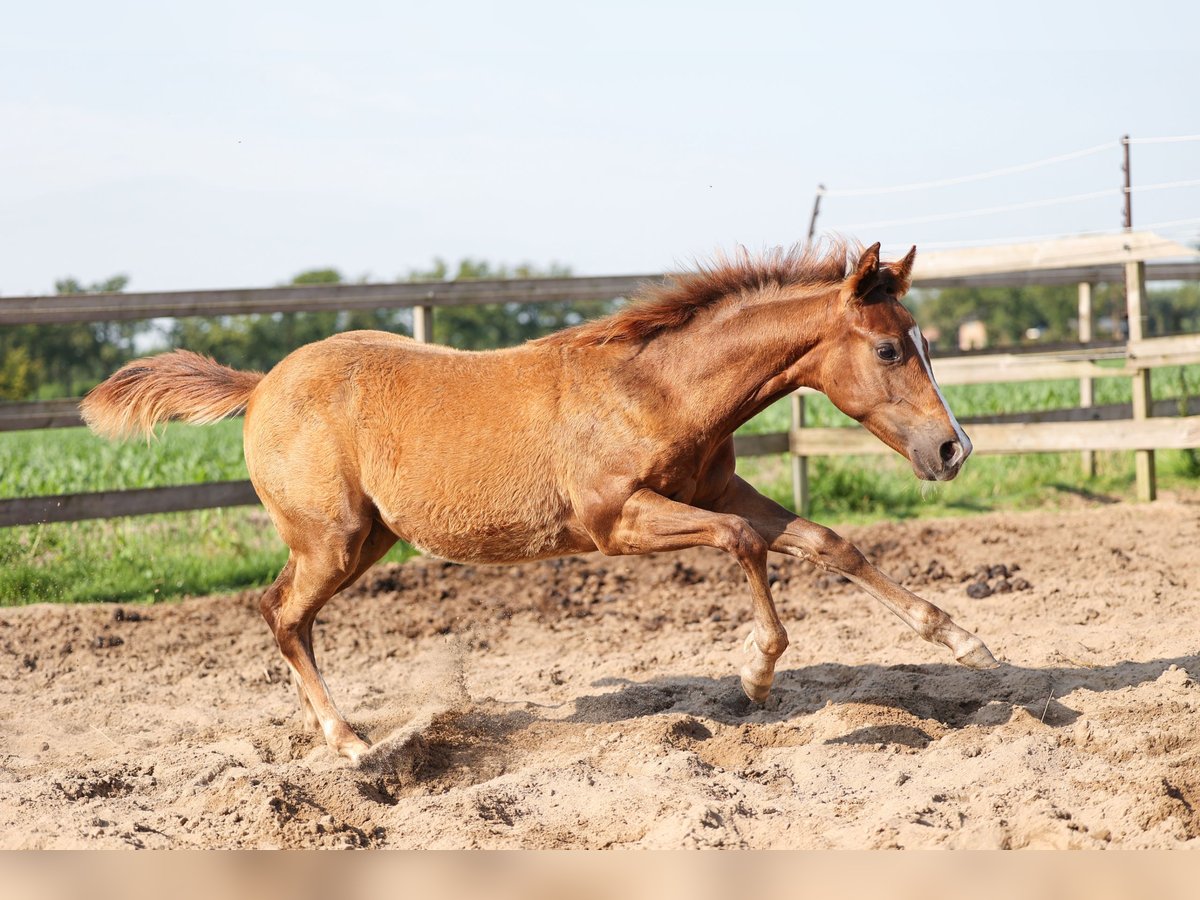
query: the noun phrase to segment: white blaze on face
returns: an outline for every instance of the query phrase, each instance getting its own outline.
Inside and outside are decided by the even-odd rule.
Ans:
[[[917,355],[946,413],[964,453],[964,457],[970,454],[972,447],[970,440],[963,431],[945,399],[935,379],[925,348],[925,344],[919,326],[914,325],[909,331],[910,338],[913,342]]]

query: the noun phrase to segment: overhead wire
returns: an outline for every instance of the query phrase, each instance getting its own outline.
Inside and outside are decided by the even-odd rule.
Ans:
[[[926,249],[934,249],[1007,244],[1025,242],[1033,242],[1071,237],[1111,234],[1122,230],[1118,228],[1080,232],[1062,232],[970,239],[942,241],[923,241],[919,243],[920,247]]]
[[[1200,186],[1200,179],[1192,179],[1170,182],[1164,182],[1142,185],[1134,184],[1128,190],[1135,192],[1167,189],[1187,187]]]
[[[1121,192],[1117,189],[1104,190],[990,207],[985,207],[962,211],[888,220],[844,224],[831,226],[826,230],[851,230],[899,225],[918,224],[977,217],[1025,209],[1036,208],[1112,196]]]
[[[1128,138],[1128,144],[1154,144],[1171,143],[1200,141],[1200,134],[1195,135],[1189,135],[1169,136],[1142,138]]]
[[[950,221],[1078,202],[1129,193],[1200,187],[1200,179],[1187,179],[1103,190],[959,211],[830,226],[821,231],[842,231]],[[1088,156],[1113,148],[1112,141],[1026,163],[961,176],[873,188],[830,189],[820,186],[817,195],[828,197],[873,196],[960,185],[1027,171]],[[1161,144],[1200,141],[1200,134],[1125,139],[1130,144]],[[1031,241],[1070,236],[1079,232],[1059,232],[1061,233],[994,239],[990,242]],[[1188,218],[1143,225],[1140,230],[1184,226],[1200,220]],[[967,246],[987,242],[970,240],[926,243],[927,247]],[[1090,233],[1101,234],[1114,233],[1123,229],[1099,229]]]
[[[1200,224],[1200,217],[1192,217],[1162,221],[1139,227],[1144,230],[1162,229],[1167,228],[1183,226],[1194,224]]]
[[[1004,167],[974,174],[927,181],[873,188],[832,189],[818,188],[818,193],[823,196],[836,197],[866,196],[905,192],[950,186],[969,183],[1026,171],[1095,154],[1113,148],[1112,141],[1099,145],[1026,163]]]

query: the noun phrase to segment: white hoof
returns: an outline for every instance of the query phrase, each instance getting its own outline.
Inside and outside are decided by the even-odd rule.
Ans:
[[[743,691],[750,700],[756,703],[763,703],[767,698],[773,683],[774,667],[773,662],[758,647],[754,639],[753,628],[745,639],[743,646],[744,655],[748,658],[747,664],[740,670],[740,680]]]
[[[981,670],[998,668],[999,664],[990,651],[979,638],[973,638],[972,642],[965,651],[956,656],[956,661],[969,668]]]
[[[765,702],[771,690],[772,682],[768,680],[765,684],[754,680],[753,674],[743,669],[740,676],[741,686],[746,696],[752,701],[756,703],[761,703]]]

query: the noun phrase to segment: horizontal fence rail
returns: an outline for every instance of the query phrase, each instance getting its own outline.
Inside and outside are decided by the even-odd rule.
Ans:
[[[372,309],[600,300],[628,297],[644,285],[663,281],[664,274],[641,275],[414,282],[375,284],[308,285],[271,288],[134,293],[98,293],[0,298],[0,325],[50,324],[132,320],[166,317],[218,316],[272,313],[367,310]],[[1123,267],[1114,265],[1024,273],[974,275],[916,280],[916,288],[1025,286],[1035,284],[1118,283],[1124,279]],[[1147,263],[1146,280],[1200,280],[1200,263]]]
[[[1082,283],[1099,284],[1121,284],[1125,279],[1124,265],[1099,265],[1037,271],[939,277],[914,280],[914,288],[923,289],[1006,287],[1027,287],[1037,285],[1070,285]],[[1147,281],[1189,281],[1200,280],[1200,264],[1193,262],[1171,263],[1158,263],[1150,262],[1145,265]]]
[[[80,398],[26,403],[0,403],[0,432],[52,428],[77,427],[83,424],[79,408]]]
[[[1200,415],[1183,418],[1153,418],[1125,421],[1119,429],[1113,427],[1111,421],[1048,422],[1012,424],[981,424],[969,427],[969,436],[976,452],[983,455],[1081,451],[1085,450],[1108,451],[1159,449],[1187,449],[1200,447]],[[805,456],[884,455],[895,452],[862,428],[802,428],[790,432],[790,452]]]
[[[960,423],[973,425],[984,424],[1035,424],[1045,422],[1121,421],[1131,419],[1133,414],[1133,403],[1123,403],[1089,407],[1078,407],[977,416],[962,419]],[[1150,415],[1156,417],[1189,416],[1200,415],[1200,396],[1181,399],[1163,399],[1154,402]]]
[[[663,275],[615,276],[478,280],[376,284],[307,285],[272,288],[143,293],[104,293],[0,298],[0,325],[69,323],[197,316],[212,317],[247,314],[366,310],[390,308],[425,307],[601,300],[609,300],[629,296],[642,285],[663,280]]]
[[[8,499],[0,500],[0,527],[73,521],[258,504],[259,500],[248,480],[187,485]]]

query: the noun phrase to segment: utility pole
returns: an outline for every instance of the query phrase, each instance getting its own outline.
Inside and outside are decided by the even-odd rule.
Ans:
[[[815,236],[817,219],[819,214],[821,198],[826,190],[824,184],[818,184],[816,193],[814,199],[806,241],[806,245],[811,245]]]

